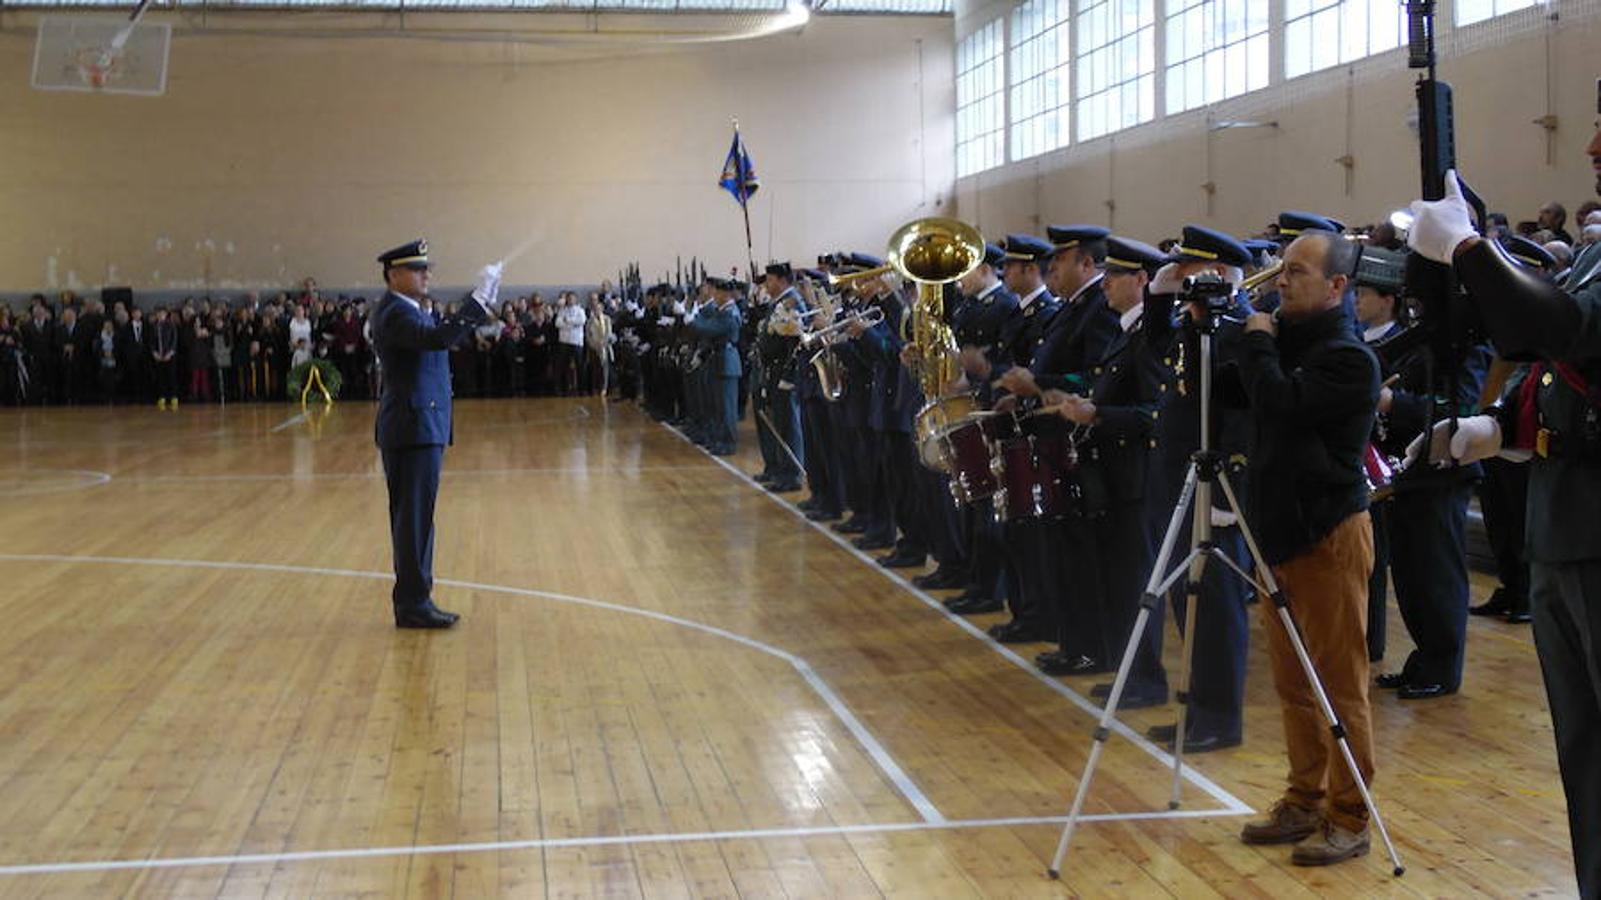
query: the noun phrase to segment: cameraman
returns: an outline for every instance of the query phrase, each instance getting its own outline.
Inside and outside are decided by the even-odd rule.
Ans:
[[[1342,304],[1359,248],[1330,231],[1307,231],[1288,246],[1278,283],[1281,299],[1277,320],[1265,312],[1250,315],[1239,355],[1241,377],[1254,422],[1256,438],[1249,461],[1249,518],[1263,555],[1289,601],[1309,655],[1344,728],[1361,777],[1371,784],[1374,760],[1368,688],[1369,664],[1366,641],[1367,586],[1374,556],[1362,457],[1373,426],[1380,388],[1378,364],[1372,352],[1356,338]],[[1261,604],[1275,686],[1280,699],[1290,766],[1288,789],[1266,819],[1245,825],[1240,839],[1253,844],[1297,843],[1290,860],[1297,865],[1328,865],[1368,852],[1368,811],[1358,785],[1334,746],[1310,685],[1271,601]]]
[[[1454,171],[1449,173],[1446,196],[1436,202],[1415,201],[1409,244],[1423,256],[1454,267],[1499,351],[1507,358],[1538,358],[1529,388],[1508,399],[1501,415],[1460,420],[1453,434],[1447,421],[1436,432],[1429,459],[1438,459],[1446,449],[1462,463],[1485,458],[1502,448],[1533,450],[1528,495],[1527,537],[1534,633],[1549,700],[1567,804],[1579,892],[1585,898],[1601,897],[1601,730],[1601,529],[1596,528],[1592,513],[1601,502],[1601,273],[1597,272],[1601,250],[1591,246],[1577,261],[1561,289],[1516,266],[1495,243],[1478,237]],[[1599,129],[1586,150],[1595,164],[1601,193],[1601,133]]]

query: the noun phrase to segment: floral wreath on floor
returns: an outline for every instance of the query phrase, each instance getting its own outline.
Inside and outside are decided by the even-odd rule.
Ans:
[[[303,399],[307,391],[320,385],[324,390],[325,399],[331,402],[331,398],[339,396],[342,385],[342,377],[337,367],[326,359],[314,358],[298,365],[291,369],[287,378],[288,396],[292,399],[299,398]],[[315,369],[316,375],[311,375]]]

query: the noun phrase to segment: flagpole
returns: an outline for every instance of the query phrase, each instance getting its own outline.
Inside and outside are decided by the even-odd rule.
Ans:
[[[751,224],[748,206],[749,197],[746,181],[746,167],[741,159],[736,161],[736,165],[747,247],[748,270],[750,281],[754,283],[756,275]],[[739,133],[739,124],[736,116],[733,120],[733,127],[737,137]],[[741,144],[741,157],[745,155]]]

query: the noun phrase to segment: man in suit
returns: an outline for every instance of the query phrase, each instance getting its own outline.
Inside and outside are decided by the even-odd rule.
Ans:
[[[473,333],[475,326],[489,316],[498,291],[500,263],[484,267],[477,287],[459,313],[436,323],[420,306],[429,286],[430,263],[426,241],[418,240],[380,254],[387,290],[371,316],[373,343],[385,375],[375,425],[375,440],[381,452],[389,496],[389,511],[396,581],[392,596],[396,628],[446,629],[458,620],[457,614],[437,609],[431,596],[434,537],[433,515],[445,445],[452,443],[452,407],[448,348]]]

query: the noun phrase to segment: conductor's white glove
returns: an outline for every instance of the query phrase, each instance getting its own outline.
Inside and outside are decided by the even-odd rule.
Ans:
[[[1414,218],[1408,236],[1408,243],[1411,248],[1425,257],[1439,263],[1451,264],[1456,249],[1462,242],[1477,235],[1472,220],[1472,212],[1463,195],[1456,171],[1452,169],[1445,174],[1445,195],[1438,201],[1414,200],[1409,208]]]
[[[1152,294],[1176,294],[1181,292],[1183,288],[1183,279],[1179,274],[1179,263],[1168,263],[1159,268],[1155,275],[1151,280],[1148,286],[1148,291]]]
[[[1438,468],[1446,468],[1453,463],[1468,465],[1496,455],[1501,448],[1502,436],[1499,423],[1493,416],[1481,415],[1457,419],[1456,434],[1451,433],[1451,420],[1444,420],[1435,424],[1429,437],[1428,462]],[[1403,468],[1411,467],[1423,453],[1424,435],[1420,435],[1409,444]]]
[[[471,295],[487,310],[493,310],[498,302],[498,289],[500,284],[504,263],[496,261],[483,267],[479,274],[477,285]]]

